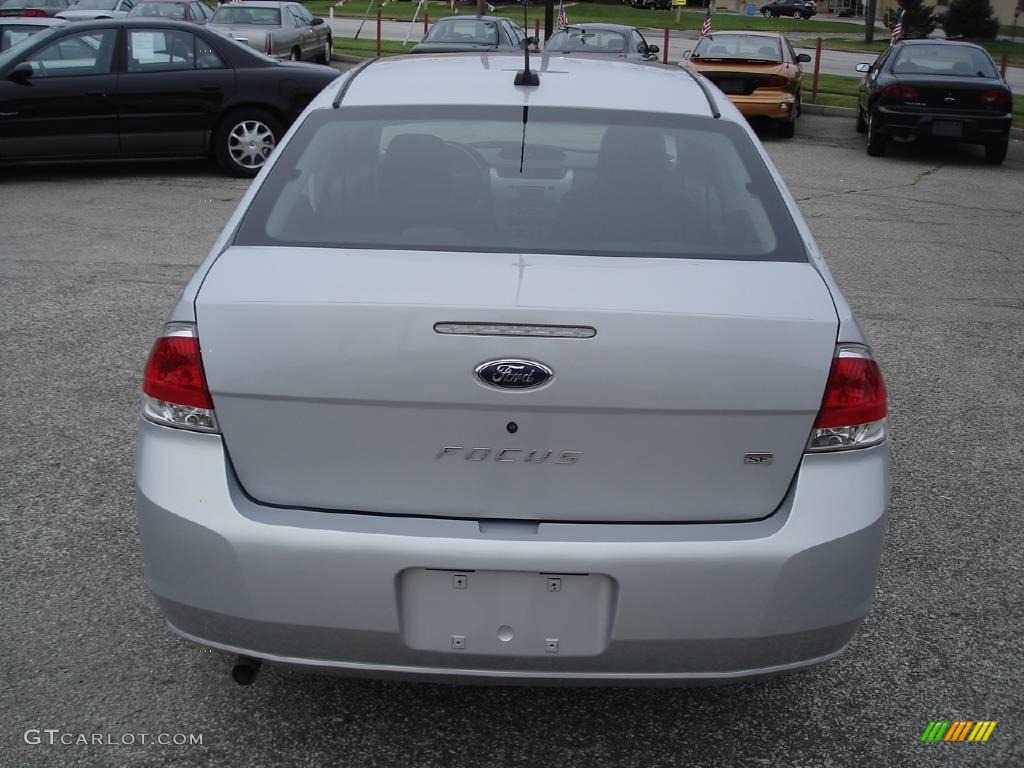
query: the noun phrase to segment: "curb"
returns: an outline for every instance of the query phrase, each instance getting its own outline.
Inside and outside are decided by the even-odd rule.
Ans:
[[[335,51],[332,55],[332,61],[338,61],[356,64],[367,60],[374,57],[364,57],[347,54],[339,53]]]

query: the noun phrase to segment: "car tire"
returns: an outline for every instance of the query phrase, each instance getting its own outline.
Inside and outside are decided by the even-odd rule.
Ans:
[[[862,134],[867,133],[868,129],[867,122],[864,117],[863,111],[858,104],[856,119],[856,132]]]
[[[289,55],[289,60],[296,62],[301,61],[301,50],[297,47],[292,49]]]
[[[331,63],[333,51],[333,42],[331,37],[328,37],[325,44],[322,54],[322,63],[329,65]]]
[[[771,9],[765,8],[761,10],[761,14],[765,17],[769,18],[773,16]]]
[[[999,165],[1003,163],[1007,155],[1009,143],[1008,138],[1001,141],[987,144],[985,146],[985,160],[987,164],[995,165]]]
[[[278,119],[268,112],[255,108],[243,108],[230,113],[223,118],[214,132],[214,155],[220,168],[229,175],[242,178],[251,178],[256,176],[284,133],[283,127]]]
[[[778,122],[778,135],[782,138],[788,139],[793,137],[795,134],[796,116],[791,119]]]
[[[873,117],[869,115],[867,129],[867,154],[874,157],[881,157],[885,156],[887,147],[887,136],[879,131],[874,127],[875,121]]]
[[[804,17],[802,12],[800,11],[795,11],[793,15],[795,20],[802,20]]]

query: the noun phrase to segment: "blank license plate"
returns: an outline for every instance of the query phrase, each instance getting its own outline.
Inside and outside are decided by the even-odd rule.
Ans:
[[[468,654],[553,657],[597,655],[606,649],[610,636],[615,592],[612,579],[603,575],[592,575],[497,571],[456,571],[425,569],[408,569],[400,575],[401,630],[405,643],[413,649]]]
[[[720,80],[717,84],[720,90],[725,93],[741,94],[746,93],[747,87],[744,81],[740,80],[734,80],[726,79],[724,80]]]
[[[935,120],[932,124],[932,132],[934,136],[945,137],[962,137],[963,133],[963,123],[959,121]]]

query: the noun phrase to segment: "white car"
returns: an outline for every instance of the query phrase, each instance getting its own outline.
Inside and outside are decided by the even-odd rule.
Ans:
[[[890,493],[886,390],[877,364],[790,193],[745,119],[722,93],[690,71],[596,58],[540,56],[536,85],[518,55],[426,54],[371,62],[326,87],[283,138],[174,307],[145,367],[135,496],[149,585],[173,630],[189,640],[237,656],[235,680],[249,684],[262,661],[354,674],[462,680],[624,683],[723,681],[799,669],[840,655],[871,607]]]
[[[127,16],[134,6],[133,0],[78,0],[68,9],[57,14],[57,17],[75,21],[108,18],[118,18]]]

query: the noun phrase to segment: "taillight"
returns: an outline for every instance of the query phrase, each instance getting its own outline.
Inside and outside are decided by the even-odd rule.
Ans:
[[[266,53],[269,57],[273,54],[272,43],[272,39],[269,33],[266,38]]]
[[[148,419],[167,426],[210,432],[218,431],[213,405],[207,386],[202,363],[200,345],[195,326],[185,323],[169,323],[154,344],[145,367],[143,382],[144,403],[143,412]]]
[[[1009,91],[997,90],[989,90],[982,92],[980,99],[982,104],[987,105],[1009,105],[1011,102],[1011,97]]]
[[[21,17],[46,17],[47,14],[43,11],[38,9],[26,9],[21,12]]]
[[[767,77],[759,87],[766,88],[781,88],[786,86],[789,82],[785,76],[774,74]]]
[[[881,371],[866,347],[858,345],[839,345],[833,358],[824,396],[807,448],[811,451],[823,451],[865,447],[880,443],[886,438],[887,394]]]
[[[911,86],[905,85],[890,85],[883,90],[884,95],[891,98],[907,100],[919,98],[919,93],[917,89]]]

